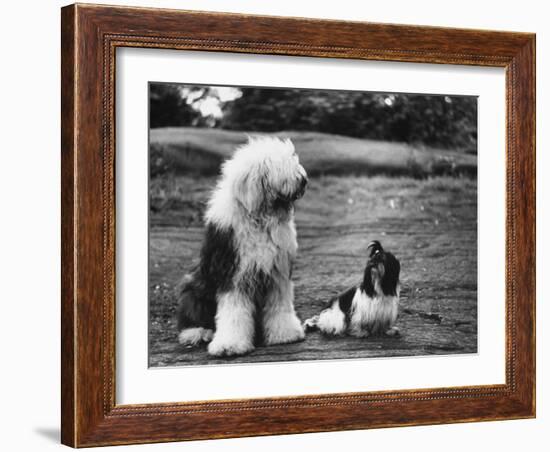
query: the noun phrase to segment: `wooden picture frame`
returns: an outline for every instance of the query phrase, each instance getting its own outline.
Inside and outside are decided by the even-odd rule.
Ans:
[[[62,419],[62,443],[75,447],[203,439],[493,420],[535,417],[535,38],[534,34],[229,14],[75,4],[62,8],[62,347],[61,351]],[[308,396],[119,406],[115,402],[115,97],[115,50],[119,47],[138,47],[321,57],[502,67],[506,69],[506,383],[499,385],[335,394]]]

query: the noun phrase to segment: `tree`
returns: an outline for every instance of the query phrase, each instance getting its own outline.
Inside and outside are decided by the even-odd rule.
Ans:
[[[476,149],[477,137],[477,103],[475,97],[378,93],[351,91],[259,88],[242,88],[242,96],[225,104],[220,127],[227,129],[266,132],[289,130],[318,131],[356,137],[425,144],[431,146]]]
[[[149,115],[151,128],[164,127],[190,126],[201,117],[201,113],[187,103],[186,99],[182,94],[181,86],[162,83],[151,83],[149,86],[149,98],[150,106]]]

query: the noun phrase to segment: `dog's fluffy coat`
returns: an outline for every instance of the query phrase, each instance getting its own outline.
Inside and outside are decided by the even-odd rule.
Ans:
[[[186,345],[195,345],[201,342],[209,342],[208,352],[216,356],[244,354],[253,350],[255,343],[275,344],[292,342],[303,339],[304,333],[294,308],[294,291],[291,279],[292,266],[297,250],[297,241],[294,220],[294,202],[303,195],[308,179],[290,140],[263,137],[250,139],[247,144],[237,149],[232,158],[224,162],[220,179],[210,198],[205,216],[206,230],[201,251],[200,262],[192,274],[184,277],[178,288],[178,318],[179,342]]]
[[[367,248],[369,255],[365,269],[362,282],[329,301],[326,308],[318,315],[309,319],[304,322],[304,329],[318,329],[323,333],[329,335],[342,335],[347,334],[358,337],[365,337],[379,334],[394,335],[399,332],[395,325],[398,316],[400,263],[393,254],[386,252],[378,241],[372,241]]]

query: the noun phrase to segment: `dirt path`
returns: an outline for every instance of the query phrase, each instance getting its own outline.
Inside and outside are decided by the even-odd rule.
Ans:
[[[330,177],[312,180],[307,195],[297,208],[296,218],[300,249],[294,272],[296,309],[300,318],[304,319],[318,312],[324,301],[360,279],[365,259],[365,247],[370,240],[377,239],[402,262],[402,294],[398,325],[402,334],[396,338],[327,338],[317,333],[310,333],[304,342],[288,345],[258,348],[249,356],[229,359],[211,359],[204,348],[186,348],[177,344],[174,316],[173,286],[182,273],[188,271],[196,260],[203,228],[195,221],[184,227],[181,222],[188,222],[189,212],[173,209],[154,214],[151,231],[150,326],[150,366],[163,366],[321,359],[466,353],[477,352],[477,235],[476,202],[477,192],[475,181],[447,178],[424,180],[361,177],[353,178]],[[189,199],[203,199],[208,191],[198,185],[195,189],[198,195],[189,194]]]

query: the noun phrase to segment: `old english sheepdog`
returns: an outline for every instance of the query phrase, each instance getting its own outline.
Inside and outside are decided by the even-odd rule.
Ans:
[[[237,149],[232,157],[223,164],[220,178],[209,200],[205,217],[206,229],[200,256],[200,262],[191,275],[185,275],[177,290],[179,343],[193,345],[208,341],[208,353],[215,356],[241,355],[252,351],[257,344],[271,345],[294,342],[304,339],[303,327],[294,310],[294,291],[291,279],[293,261],[297,252],[297,239],[294,218],[294,202],[303,196],[307,183],[307,175],[299,160],[291,141],[270,137],[249,138],[248,143]]]
[[[306,331],[318,329],[323,333],[329,335],[342,335],[347,334],[357,337],[367,337],[371,335],[385,334],[391,337],[400,333],[395,325],[398,314],[399,293],[400,289],[399,284],[400,264],[393,254],[384,250],[379,241],[373,241],[367,246],[368,258],[364,272],[363,280],[359,285],[351,287],[343,293],[329,301],[326,307],[320,314],[305,321],[303,326]]]

